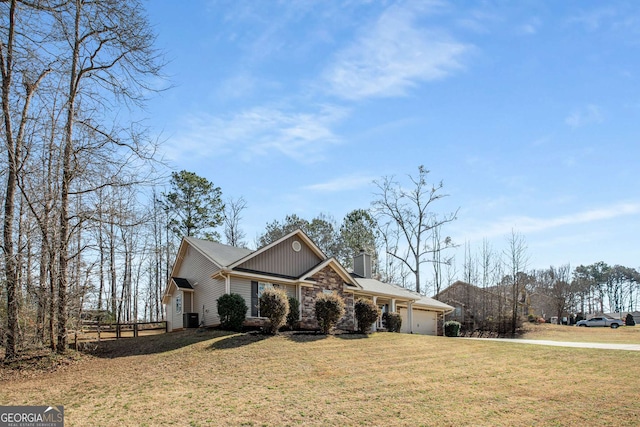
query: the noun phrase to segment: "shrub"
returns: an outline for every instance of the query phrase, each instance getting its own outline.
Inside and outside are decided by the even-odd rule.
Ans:
[[[400,332],[402,323],[402,318],[399,313],[393,312],[388,313],[384,313],[382,317],[383,323],[386,329],[390,332]]]
[[[217,308],[222,328],[235,331],[240,331],[246,318],[246,313],[248,308],[243,297],[238,294],[231,293],[222,295],[217,301]]]
[[[636,324],[633,316],[631,313],[627,313],[625,321],[626,326],[635,326],[635,324]]]
[[[289,301],[285,289],[270,288],[265,290],[261,295],[259,299],[260,315],[269,319],[269,321],[265,329],[267,333],[276,334],[281,327],[285,324],[289,310]]]
[[[380,315],[380,311],[377,305],[372,302],[371,300],[360,298],[355,303],[354,307],[355,317],[357,321],[358,327],[359,332],[366,334],[371,328],[373,323],[376,322]]]
[[[336,293],[328,294],[318,293],[316,299],[315,306],[316,318],[319,324],[321,330],[324,334],[328,334],[333,327],[335,326],[345,313],[345,305],[343,299]]]
[[[286,321],[288,327],[292,330],[297,329],[298,325],[299,317],[299,301],[293,297],[288,297],[289,305],[289,310]]]
[[[445,336],[450,337],[458,337],[461,325],[459,322],[455,321],[448,321],[444,323],[444,328]]]

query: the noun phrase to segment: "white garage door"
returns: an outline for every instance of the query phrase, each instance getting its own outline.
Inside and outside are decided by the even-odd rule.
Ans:
[[[418,310],[414,308],[413,311],[413,328],[412,326],[413,333],[428,335],[437,335],[437,314],[434,312],[422,310]],[[408,319],[408,309],[404,307],[400,307],[398,310],[402,318],[401,333],[409,333],[410,331]]]
[[[413,333],[428,335],[437,335],[437,323],[436,319],[437,317],[436,313],[431,311],[417,310],[414,309],[413,314]]]

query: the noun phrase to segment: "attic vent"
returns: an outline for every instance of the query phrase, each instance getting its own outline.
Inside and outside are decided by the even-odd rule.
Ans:
[[[300,242],[296,240],[292,242],[292,247],[295,252],[299,252],[301,250],[301,246]]]

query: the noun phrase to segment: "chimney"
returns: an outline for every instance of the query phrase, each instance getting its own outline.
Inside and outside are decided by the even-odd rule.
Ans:
[[[364,249],[361,249],[359,254],[354,257],[353,262],[353,269],[354,273],[364,278],[370,279],[372,276],[372,260],[370,254],[366,253]]]

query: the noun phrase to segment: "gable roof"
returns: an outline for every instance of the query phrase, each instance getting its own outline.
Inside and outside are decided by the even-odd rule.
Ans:
[[[377,295],[382,295],[390,297],[408,300],[416,300],[418,294],[414,294],[407,289],[402,287],[377,280],[358,277],[354,276],[354,280],[358,283],[365,292]]]
[[[420,307],[431,308],[445,311],[445,315],[453,311],[454,307],[430,297],[425,296],[421,296],[420,299],[414,302],[414,307]]]
[[[362,289],[361,285],[357,282],[341,264],[333,257],[332,257],[325,260],[300,276],[300,279],[305,279],[309,278],[328,266],[331,266],[336,273],[342,277],[342,278],[347,284],[352,285],[357,288]]]
[[[265,252],[292,237],[296,236],[302,240],[320,259],[326,259],[327,257],[319,247],[300,229],[297,229],[292,232],[271,243],[266,245],[259,249],[251,252],[229,264],[227,268],[233,268]]]
[[[220,268],[226,267],[247,256],[256,252],[253,250],[227,245],[211,241],[199,239],[192,237],[184,237],[184,240],[216,264]]]
[[[447,304],[394,284],[391,284],[374,279],[367,279],[354,275],[354,279],[362,288],[365,292],[373,295],[390,297],[402,300],[412,301],[414,307],[420,307],[441,310],[448,314],[455,308]]]
[[[194,289],[190,282],[186,278],[172,277],[171,279],[173,280],[178,288],[183,289],[193,290]]]

